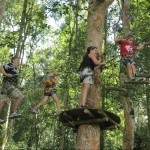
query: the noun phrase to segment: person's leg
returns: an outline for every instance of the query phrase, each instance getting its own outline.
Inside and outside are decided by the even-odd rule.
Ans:
[[[14,101],[12,103],[11,111],[12,113],[17,112],[18,109],[21,105],[24,97],[23,96],[21,92],[18,88],[15,88],[9,95],[9,97],[13,99]]]
[[[42,100],[33,108],[37,109],[40,108],[40,107],[48,102],[49,96],[44,96]]]
[[[136,73],[136,68],[134,64],[131,64],[132,72],[133,77],[135,77]]]
[[[18,109],[22,103],[23,99],[18,99],[15,101],[16,102],[12,104],[11,112],[17,112]]]
[[[86,101],[88,92],[90,88],[90,84],[88,83],[83,83],[81,86],[81,94],[80,99],[81,97],[80,101],[80,105],[85,106]]]
[[[0,101],[0,124],[3,124],[5,121],[1,115],[1,113],[3,110],[6,104],[6,102],[4,101]]]
[[[58,112],[62,112],[61,111],[60,103],[56,94],[52,94],[52,97],[56,104],[56,105]]]
[[[133,78],[132,68],[131,64],[128,63],[127,66],[128,77],[131,79],[132,78]]]
[[[144,79],[140,77],[136,77],[136,68],[134,63],[132,64],[131,64],[133,76],[135,77],[135,81],[139,81]]]
[[[0,101],[0,114],[2,112],[6,104],[6,102],[4,101]]]

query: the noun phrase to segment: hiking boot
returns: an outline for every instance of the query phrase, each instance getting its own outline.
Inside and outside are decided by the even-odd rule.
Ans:
[[[14,112],[10,114],[9,118],[13,119],[14,118],[19,118],[21,115],[16,112]]]
[[[0,120],[0,124],[2,124],[6,122],[5,120],[1,119]]]
[[[143,80],[143,78],[137,77],[135,77],[135,81],[139,81]]]
[[[40,110],[36,108],[32,108],[31,111],[31,112],[36,114],[39,113]]]

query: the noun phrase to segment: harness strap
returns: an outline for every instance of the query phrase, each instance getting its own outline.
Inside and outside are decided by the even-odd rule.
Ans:
[[[90,76],[93,76],[91,75],[83,75],[80,79],[81,84],[82,83],[84,79]]]

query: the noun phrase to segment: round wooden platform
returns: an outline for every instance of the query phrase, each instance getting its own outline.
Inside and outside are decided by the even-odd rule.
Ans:
[[[80,125],[89,124],[97,124],[99,125],[101,130],[114,129],[118,128],[120,123],[120,118],[116,115],[113,113],[106,111],[102,111],[98,109],[86,109],[79,108],[75,109],[64,111],[60,114],[59,119],[63,124],[64,125],[69,127],[76,128]]]

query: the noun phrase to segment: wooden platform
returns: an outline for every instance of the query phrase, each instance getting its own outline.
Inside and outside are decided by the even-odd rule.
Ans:
[[[102,111],[98,109],[86,109],[78,108],[76,109],[68,110],[61,113],[59,117],[60,122],[64,123],[62,124],[69,127],[76,128],[80,125],[89,124],[97,124],[99,125],[101,130],[114,129],[118,128],[120,123],[120,118],[116,115],[110,112],[106,111]]]
[[[141,77],[150,78],[150,74],[136,74],[137,77]]]
[[[143,80],[139,81],[125,81],[125,84],[150,84],[150,81],[146,81]]]

